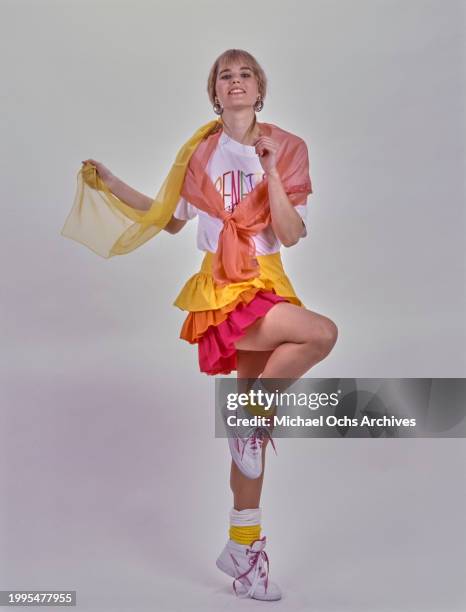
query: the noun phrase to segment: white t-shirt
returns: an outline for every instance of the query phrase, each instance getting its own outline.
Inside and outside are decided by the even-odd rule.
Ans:
[[[233,210],[237,203],[263,179],[263,170],[254,146],[245,145],[234,140],[222,132],[215,150],[211,156],[208,164],[207,171],[217,190],[223,198],[225,209]],[[203,251],[216,252],[220,232],[223,226],[223,220],[212,216],[188,202],[181,197],[173,214],[176,218],[184,220],[192,219],[198,215],[197,242],[197,248]],[[256,246],[256,254],[261,255],[270,254],[280,250],[281,244],[270,223],[266,228],[252,237]],[[307,203],[307,198],[306,203],[294,206],[295,210],[306,223]],[[306,225],[304,225],[301,238],[307,235]]]

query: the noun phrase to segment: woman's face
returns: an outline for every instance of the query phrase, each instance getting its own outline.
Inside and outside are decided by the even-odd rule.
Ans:
[[[244,60],[227,65],[223,64],[219,66],[216,83],[216,94],[223,109],[235,109],[253,106],[257,100],[259,93],[257,80],[251,68],[249,68],[246,61]],[[243,92],[230,93],[236,89]]]

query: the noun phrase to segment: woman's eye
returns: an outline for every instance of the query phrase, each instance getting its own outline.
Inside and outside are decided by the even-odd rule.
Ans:
[[[223,76],[219,78],[223,79],[227,79],[231,77],[232,76],[228,74],[227,75],[223,75]],[[249,73],[244,73],[240,76],[245,77],[249,77],[252,75]]]

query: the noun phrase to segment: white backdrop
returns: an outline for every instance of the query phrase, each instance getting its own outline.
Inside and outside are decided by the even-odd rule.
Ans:
[[[216,610],[237,607],[228,579],[215,568],[214,562],[226,539],[230,501],[228,444],[213,436],[214,379],[198,372],[197,350],[177,337],[185,314],[171,304],[187,278],[198,270],[202,256],[195,248],[195,220],[174,237],[165,232],[131,254],[106,260],[59,234],[73,201],[80,161],[92,156],[137,190],[155,196],[179,148],[199,126],[215,117],[206,93],[207,74],[216,57],[227,48],[245,48],[262,63],[270,83],[260,121],[272,122],[302,137],[308,144],[314,193],[309,197],[308,236],[281,256],[298,295],[308,307],[335,320],[340,338],[330,356],[307,374],[318,377],[464,377],[466,369],[464,243],[464,2],[410,1],[179,1],[1,1],[0,38],[3,82],[2,123],[2,349],[0,589],[76,589],[82,610]],[[465,610],[466,596],[459,582],[465,560],[464,440],[277,440],[278,457],[268,454],[262,505],[272,576],[284,589],[286,610]]]

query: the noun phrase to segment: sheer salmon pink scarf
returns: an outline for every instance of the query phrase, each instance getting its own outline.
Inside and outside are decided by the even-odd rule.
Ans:
[[[224,224],[219,236],[218,247],[212,265],[212,274],[215,281],[220,285],[249,280],[259,275],[259,265],[255,256],[255,244],[251,237],[266,227],[271,220],[268,196],[268,181],[266,177],[250,192],[242,199],[232,212],[225,210],[222,196],[216,189],[206,170],[208,161],[217,145],[221,132],[219,131],[200,143],[189,162],[181,194],[187,201],[211,215],[221,219]],[[302,139],[271,124],[260,123],[261,135],[269,136],[278,142],[277,167],[282,183],[291,203],[296,205],[305,201],[307,195],[312,192],[307,147]]]

